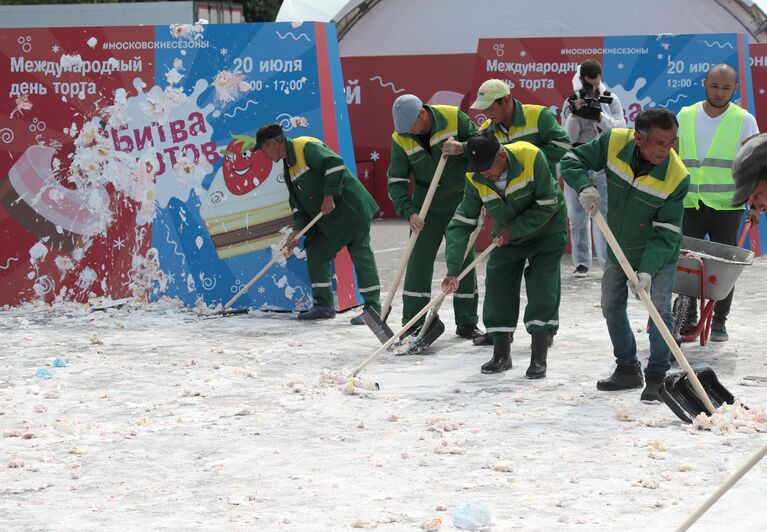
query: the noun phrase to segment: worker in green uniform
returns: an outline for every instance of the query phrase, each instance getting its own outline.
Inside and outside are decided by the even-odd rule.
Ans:
[[[541,149],[546,157],[551,174],[556,177],[556,165],[571,146],[571,140],[565,131],[557,122],[550,110],[545,106],[525,104],[511,97],[509,86],[504,81],[497,79],[486,80],[480,87],[476,99],[470,108],[481,111],[486,117],[479,130],[490,129],[502,144],[526,140]]]
[[[402,324],[406,323],[428,303],[431,297],[432,278],[435,259],[447,227],[463,195],[467,161],[463,144],[477,129],[468,116],[456,107],[445,105],[424,105],[416,95],[406,94],[396,98],[392,109],[395,131],[392,135],[390,164],[387,175],[389,195],[399,216],[409,221],[411,231],[420,233],[408,262],[404,283]],[[464,278],[454,295],[453,302],[457,335],[483,345],[489,341],[478,327],[476,274],[472,273]],[[444,153],[448,157],[440,182],[425,218],[421,220],[419,213],[440,158]],[[474,259],[471,252],[463,263],[467,264]],[[409,189],[411,175],[413,179],[413,191],[411,196]],[[416,325],[423,324],[423,317]]]
[[[531,361],[526,373],[527,378],[538,379],[546,376],[549,341],[559,327],[560,279],[560,263],[566,241],[566,208],[562,191],[556,178],[551,174],[548,162],[542,150],[530,143],[522,141],[501,145],[492,131],[483,131],[474,135],[466,142],[469,161],[464,197],[447,229],[446,259],[448,272],[442,284],[442,289],[451,292],[457,288],[456,275],[460,273],[464,247],[477,221],[483,206],[494,223],[493,236],[500,247],[492,251],[488,259],[483,314],[483,321],[494,344],[493,358],[481,367],[482,373],[499,373],[511,368],[510,344],[516,329],[519,313],[521,281],[524,274],[528,300],[523,317],[525,328],[532,336]]]
[[[314,302],[313,308],[298,315],[300,319],[308,320],[333,318],[336,314],[331,279],[331,260],[346,245],[356,271],[358,288],[364,300],[364,305],[380,312],[380,284],[374,255],[370,246],[370,222],[378,210],[377,204],[359,180],[349,172],[342,158],[318,139],[306,136],[287,139],[279,124],[268,124],[261,127],[256,134],[255,149],[261,149],[266,157],[273,162],[283,161],[285,182],[289,192],[289,201],[293,214],[293,230],[286,243],[291,250],[299,243],[295,237],[300,230],[321,211],[323,215],[305,237],[308,271]],[[365,324],[359,315],[351,319],[353,325]]]
[[[662,108],[653,108],[637,114],[634,129],[617,128],[590,142],[572,149],[562,160],[563,176],[568,185],[578,192],[581,205],[593,216],[598,212],[602,198],[588,172],[605,171],[608,185],[608,210],[607,223],[631,266],[637,273],[638,284],[629,281],[612,250],[608,250],[608,261],[602,277],[601,307],[613,348],[616,366],[611,377],[597,381],[597,390],[612,391],[643,387],[643,377],[633,330],[627,315],[627,300],[629,288],[635,295],[640,287],[645,290],[667,327],[671,329],[671,300],[680,248],[685,197],[689,188],[688,170],[672,148],[677,140],[678,124],[675,115]],[[670,365],[671,350],[655,324],[651,322],[649,334],[650,354],[644,377],[645,387],[640,397],[641,401],[660,402],[659,390]]]

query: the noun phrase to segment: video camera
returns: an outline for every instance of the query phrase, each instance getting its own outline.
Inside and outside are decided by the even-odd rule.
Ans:
[[[610,104],[614,101],[610,92],[606,91],[596,98],[591,96],[582,89],[575,93],[573,93],[568,100],[572,114],[581,118],[593,120],[599,120],[602,109],[601,104],[605,103]],[[576,109],[575,101],[579,99],[584,100],[584,104],[580,109]]]

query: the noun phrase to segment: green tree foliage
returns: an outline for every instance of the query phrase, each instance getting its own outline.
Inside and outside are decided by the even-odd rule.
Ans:
[[[281,6],[282,0],[246,0],[242,1],[244,17],[247,22],[270,22],[274,21]]]

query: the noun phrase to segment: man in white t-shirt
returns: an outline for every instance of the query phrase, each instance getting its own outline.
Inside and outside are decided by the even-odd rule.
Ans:
[[[706,100],[684,108],[678,113],[679,129],[679,154],[690,173],[690,187],[684,203],[685,211],[682,230],[684,235],[702,239],[707,235],[711,241],[736,246],[743,217],[743,206],[732,207],[735,187],[732,175],[732,165],[738,151],[745,141],[759,132],[755,117],[731,101],[738,87],[736,68],[726,64],[718,64],[711,67],[704,82]],[[728,340],[725,322],[729,313],[734,289],[726,298],[716,302],[711,329],[710,340],[722,342]],[[688,312],[686,330],[682,330],[683,337],[697,321],[697,301],[693,301]]]

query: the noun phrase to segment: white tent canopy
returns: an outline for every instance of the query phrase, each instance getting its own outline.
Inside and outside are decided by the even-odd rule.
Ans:
[[[475,52],[478,38],[635,35],[666,33],[746,33],[750,42],[767,41],[764,13],[750,0],[602,0],[542,0],[535,2],[520,0],[478,0],[474,2],[458,0],[284,0],[277,21],[297,21],[308,20],[333,21],[338,23],[341,55],[348,56],[469,53]]]

